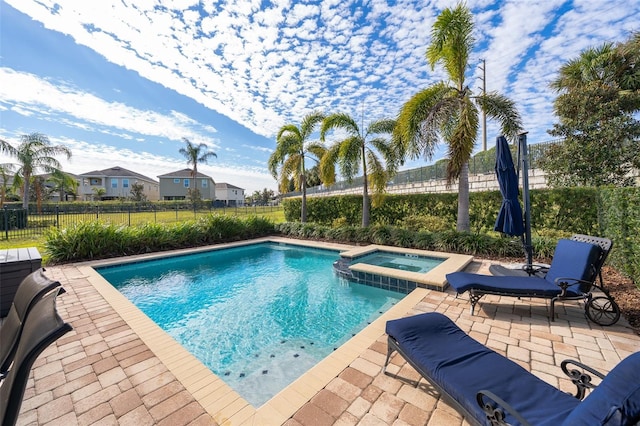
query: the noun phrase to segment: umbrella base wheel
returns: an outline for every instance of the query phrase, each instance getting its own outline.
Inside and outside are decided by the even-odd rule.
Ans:
[[[617,323],[621,315],[620,309],[616,302],[611,297],[603,296],[597,296],[589,299],[586,304],[585,309],[586,316],[595,323],[602,326],[609,326]]]

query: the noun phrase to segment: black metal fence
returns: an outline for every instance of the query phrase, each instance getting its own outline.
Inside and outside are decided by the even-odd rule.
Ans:
[[[15,206],[5,206],[0,211],[0,240],[23,238],[38,237],[51,227],[63,228],[83,222],[100,221],[129,226],[147,223],[169,223],[195,219],[201,216],[212,214],[219,214],[239,216],[248,215],[265,216],[274,215],[282,211],[282,206],[244,206],[216,207],[209,205],[194,205],[190,203],[181,203],[169,204],[165,203],[123,204],[112,204],[62,203],[60,204],[43,204],[39,209],[34,205],[27,209],[19,208]]]

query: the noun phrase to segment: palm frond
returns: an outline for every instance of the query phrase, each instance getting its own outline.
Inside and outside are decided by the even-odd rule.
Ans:
[[[351,136],[339,142],[338,161],[341,173],[350,183],[354,176],[358,173],[362,159],[362,153],[363,141],[360,136]]]
[[[402,107],[398,115],[392,136],[392,140],[402,157],[407,156],[414,159],[422,156],[426,159],[432,158],[438,139],[438,134],[444,112],[450,110],[452,88],[441,82],[433,85],[415,94]]]
[[[349,136],[355,136],[360,135],[360,130],[357,124],[354,119],[345,113],[335,113],[328,116],[323,120],[320,131],[320,139],[324,142],[326,135],[330,130],[341,129],[345,130]]]
[[[385,162],[386,170],[389,177],[394,176],[397,172],[398,166],[399,168],[400,159],[397,151],[391,142],[384,138],[380,137],[379,138],[375,138],[369,141],[369,143],[376,151],[380,153]]]
[[[505,96],[496,92],[489,92],[476,98],[479,105],[489,118],[496,120],[500,124],[501,130],[505,137],[512,141],[516,141],[519,133],[522,131],[522,123],[520,115],[514,102]]]
[[[331,185],[335,183],[336,179],[335,165],[338,161],[339,150],[340,146],[339,144],[335,144],[328,149],[321,159],[320,164],[320,174],[323,184],[327,185]]]
[[[305,141],[312,135],[315,130],[316,126],[320,123],[325,119],[325,114],[320,111],[313,111],[305,116],[302,121],[300,127],[300,135],[302,140]]]
[[[448,141],[449,149],[449,161],[447,165],[447,180],[450,184],[454,179],[458,178],[464,164],[468,162],[472,153],[479,127],[478,110],[471,100],[467,98],[459,111],[457,124]]]
[[[366,133],[367,135],[372,134],[391,134],[396,126],[396,120],[390,119],[381,119],[372,122],[367,126]]]
[[[433,26],[431,35],[432,41],[427,50],[426,56],[433,70],[438,61],[442,63],[449,77],[461,91],[464,86],[464,78],[469,56],[474,44],[473,29],[473,20],[470,10],[462,3],[458,3],[454,9],[447,8],[439,15]]]

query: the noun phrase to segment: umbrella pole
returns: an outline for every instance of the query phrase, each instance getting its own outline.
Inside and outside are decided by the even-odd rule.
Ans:
[[[526,132],[519,135],[519,150],[521,155],[522,169],[523,200],[524,208],[524,222],[525,226],[524,241],[524,246],[526,258],[526,270],[531,276],[532,270],[533,258],[533,250],[531,238],[531,226],[530,203],[528,171],[527,134]]]

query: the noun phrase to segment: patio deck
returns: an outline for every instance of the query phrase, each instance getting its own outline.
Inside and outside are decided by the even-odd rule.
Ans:
[[[459,425],[468,424],[446,401],[399,356],[394,357],[388,371],[401,377],[395,378],[380,373],[387,351],[384,331],[377,328],[371,342],[350,361],[331,372],[320,390],[290,390],[290,405],[278,404],[257,411],[234,400],[229,401],[223,410],[212,410],[206,395],[199,395],[189,383],[187,387],[176,377],[184,374],[176,367],[163,362],[91,283],[85,268],[79,265],[66,265],[47,268],[47,275],[60,281],[68,292],[58,297],[58,309],[62,317],[75,328],[42,353],[32,370],[18,421],[18,425],[84,425],[113,424],[141,426],[146,425],[284,424],[289,426],[302,425]],[[614,326],[606,328],[595,325],[585,318],[583,308],[575,302],[559,303],[556,309],[559,316],[554,323],[549,322],[547,300],[486,297],[474,316],[469,315],[469,303],[465,295],[457,299],[451,290],[445,292],[417,289],[417,298],[406,309],[406,315],[432,311],[442,312],[478,341],[507,356],[552,385],[571,392],[573,385],[563,377],[559,364],[565,358],[573,358],[606,372],[610,371],[621,359],[640,349],[640,337],[631,330],[624,319]],[[475,261],[466,270],[487,273],[489,262]],[[197,368],[187,362],[183,369]]]

